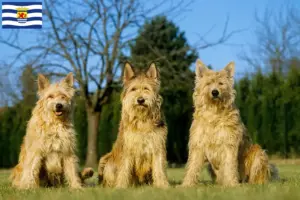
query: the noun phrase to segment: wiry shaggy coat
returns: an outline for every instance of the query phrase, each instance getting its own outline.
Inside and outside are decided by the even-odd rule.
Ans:
[[[159,94],[160,83],[159,79],[159,75],[155,65],[151,65],[146,73],[135,73],[130,64],[126,62],[123,79],[124,87],[121,97],[122,103],[122,110],[118,136],[111,152],[105,155],[100,159],[98,168],[99,178],[99,182],[103,181],[103,186],[125,188],[131,185],[148,184],[152,184],[158,187],[168,187],[168,182],[165,170],[166,166],[166,146],[167,126],[161,112],[161,107],[162,99]]]
[[[230,186],[236,185],[240,182],[259,183],[266,183],[272,176],[276,176],[276,168],[268,163],[268,157],[264,150],[257,144],[253,144],[247,133],[244,125],[241,120],[239,112],[234,103],[235,99],[235,91],[233,87],[234,81],[234,62],[229,63],[223,70],[217,72],[209,69],[199,60],[197,60],[196,67],[196,71],[195,88],[193,96],[195,111],[193,117],[193,121],[190,129],[189,148],[189,154],[183,186],[192,186],[196,184],[198,180],[198,173],[206,160],[210,164],[209,169],[214,180],[221,185]]]
[[[40,186],[59,186],[66,180],[71,188],[81,188],[83,179],[90,177],[93,173],[92,169],[86,169],[80,174],[78,174],[77,167],[77,158],[75,154],[76,142],[76,138],[72,120],[72,101],[75,91],[73,87],[73,76],[71,72],[61,82],[50,84],[49,80],[44,76],[40,74],[38,78],[38,91],[39,99],[35,107],[32,112],[32,116],[28,123],[26,133],[24,137],[19,158],[19,162],[12,172],[11,178],[13,186],[22,189],[36,188]]]

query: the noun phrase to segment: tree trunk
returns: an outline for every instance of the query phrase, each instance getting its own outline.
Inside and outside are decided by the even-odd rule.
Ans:
[[[97,151],[97,142],[99,126],[100,114],[100,112],[95,112],[94,109],[88,106],[86,106],[87,115],[88,121],[88,139],[86,159],[85,167],[90,167],[97,168],[97,158],[98,160]]]

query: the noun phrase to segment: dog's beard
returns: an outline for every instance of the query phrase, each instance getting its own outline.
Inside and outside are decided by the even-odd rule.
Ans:
[[[210,97],[210,100],[214,102],[221,102],[222,100],[222,98],[218,96],[219,97]]]
[[[134,116],[137,116],[146,115],[151,111],[151,107],[149,105],[145,104],[138,104],[134,103],[130,105],[129,105],[126,110],[129,113]]]
[[[214,105],[218,105],[222,104],[223,100],[221,96],[215,97],[214,97],[209,93],[206,93],[202,95],[205,95],[203,103],[206,104]]]
[[[211,96],[213,95],[207,94],[205,100],[207,105],[208,104],[213,105],[215,106],[219,106],[217,107],[221,106],[222,107],[228,105],[232,103],[232,101],[230,97],[231,96],[229,96],[224,93],[223,94],[223,95],[216,97]]]
[[[140,113],[144,113],[149,111],[149,109],[148,105],[143,104],[139,105],[140,104],[135,104],[131,106],[131,110],[134,112],[137,112],[137,114]]]
[[[148,105],[144,104],[136,104],[132,106],[136,109],[147,109],[148,107]]]

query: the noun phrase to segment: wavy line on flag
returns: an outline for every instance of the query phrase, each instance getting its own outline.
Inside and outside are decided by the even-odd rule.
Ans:
[[[40,17],[32,17],[30,18],[26,18],[22,20],[33,21],[42,21],[42,18]],[[16,21],[21,20],[16,18],[10,17],[4,17],[3,16],[2,21]]]
[[[42,21],[31,21],[24,23],[19,23],[15,21],[2,21],[2,25],[10,25],[19,26],[23,26],[38,25],[42,25]]]
[[[27,11],[28,15],[30,13],[42,13],[42,10],[40,9],[35,9],[31,10],[29,10]],[[2,10],[2,13],[17,13],[17,10],[13,10],[5,9],[7,10]]]
[[[6,9],[11,10],[16,10],[17,8],[22,7],[22,6],[9,5],[2,5],[2,11],[5,11]],[[29,10],[37,9],[40,10],[42,9],[42,5],[31,5],[29,6],[23,6],[24,7],[25,7]]]
[[[42,25],[37,25],[23,26],[24,27],[19,26],[7,25],[3,25],[2,28],[5,29],[41,29],[42,27]]]
[[[10,2],[2,2],[2,5],[12,5],[21,6],[36,5],[42,5],[42,2],[16,2],[12,1]]]

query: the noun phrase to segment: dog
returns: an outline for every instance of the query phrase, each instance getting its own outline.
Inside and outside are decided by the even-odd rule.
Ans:
[[[213,180],[219,184],[225,186],[234,186],[244,182],[256,184],[261,184],[277,177],[277,168],[273,165],[269,163],[267,153],[257,144],[253,144],[241,119],[239,111],[234,102],[236,93],[234,89],[234,70],[235,66],[234,62],[230,62],[225,68],[219,71],[215,71],[208,69],[199,58],[196,63],[196,70],[195,87],[193,95],[193,100],[195,109],[189,137],[189,150],[188,161],[186,167],[186,173],[183,181],[182,186],[194,186],[198,180],[198,174],[205,161],[209,162],[209,171]]]
[[[66,77],[59,82],[51,84],[47,78],[41,74],[38,75],[38,94],[39,98],[32,112],[32,115],[27,125],[26,134],[23,139],[18,163],[14,168],[11,175],[12,185],[17,188],[24,189],[38,188],[40,186],[61,186],[66,180],[71,188],[81,188],[84,180],[93,175],[93,169],[89,168],[84,169],[80,174],[77,170],[77,165],[78,159],[75,154],[76,146],[76,137],[73,125],[72,118],[73,97],[75,93],[73,86],[73,74],[69,73]]]
[[[118,135],[111,151],[102,157],[99,162],[98,171],[99,183],[106,187],[126,188],[133,185],[152,184],[156,187],[165,188],[169,186],[166,173],[166,148],[167,126],[162,112],[161,111],[162,98],[159,94],[160,84],[159,72],[154,63],[152,63],[146,72],[136,72],[128,61],[125,65],[123,77],[123,90],[121,96],[122,105],[121,118]]]

